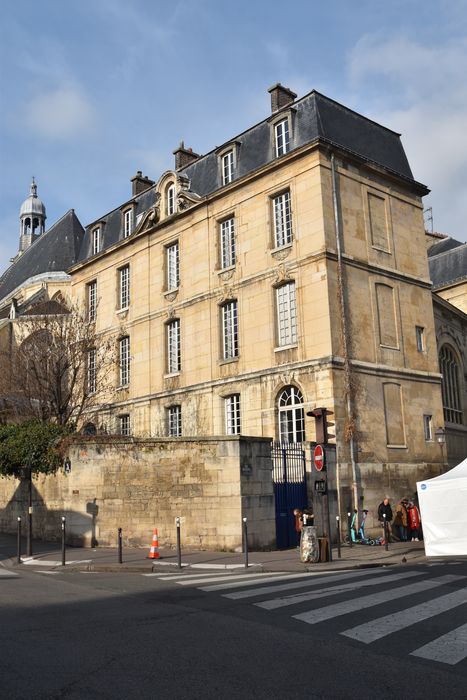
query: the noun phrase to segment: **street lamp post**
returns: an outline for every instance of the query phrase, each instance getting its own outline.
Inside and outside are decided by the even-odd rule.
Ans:
[[[435,432],[435,436],[436,440],[440,446],[441,448],[442,458],[444,464],[445,461],[444,452],[444,448],[446,441],[446,433],[444,428],[440,426]]]

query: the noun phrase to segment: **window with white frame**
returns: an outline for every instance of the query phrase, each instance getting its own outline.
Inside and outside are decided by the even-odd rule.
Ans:
[[[423,416],[424,428],[424,432],[425,440],[428,441],[432,441],[433,439],[432,415],[425,415]]]
[[[166,248],[167,281],[167,289],[168,291],[176,289],[179,287],[180,279],[179,246],[180,243],[176,242]]]
[[[224,304],[221,308],[222,318],[223,355],[223,359],[230,359],[238,357],[238,325],[237,302],[238,301],[234,300]]]
[[[100,227],[97,227],[92,230],[92,254],[94,255],[100,252],[101,248],[101,231]]]
[[[222,184],[226,185],[233,181],[234,175],[234,153],[232,149],[222,156],[221,160],[222,174]]]
[[[420,352],[424,352],[425,350],[425,337],[424,328],[420,326],[416,326],[416,339],[417,351]]]
[[[175,405],[171,406],[167,409],[167,430],[168,436],[173,437],[180,437],[182,434],[182,420],[181,405]]]
[[[235,225],[234,216],[220,223],[220,239],[221,261],[221,268],[227,268],[235,265],[236,259]]]
[[[277,157],[281,156],[289,152],[290,148],[290,144],[289,121],[287,117],[281,121],[275,124],[275,148]]]
[[[124,222],[124,238],[126,238],[130,236],[132,232],[133,228],[133,209],[129,209],[124,212],[123,216]]]
[[[167,332],[167,369],[169,374],[180,372],[181,368],[181,354],[180,331],[180,319],[175,319],[166,325]]]
[[[273,198],[273,210],[274,232],[274,247],[281,247],[291,243],[293,238],[291,210],[290,196],[290,192],[288,190]]]
[[[125,336],[120,339],[119,344],[119,364],[120,376],[119,378],[120,386],[128,386],[130,379],[130,340],[129,336]]]
[[[303,402],[303,397],[299,389],[291,385],[283,389],[278,398],[279,434],[279,438],[281,442],[288,442],[301,443],[305,441],[305,426]]]
[[[167,188],[166,193],[166,209],[167,217],[175,213],[176,207],[175,201],[176,195],[176,191],[175,184],[171,183]]]
[[[96,392],[97,386],[97,363],[96,365],[97,355],[96,350],[97,349],[93,348],[88,351],[87,364],[87,386],[88,394],[92,394]]]
[[[235,435],[241,433],[240,394],[234,394],[224,398],[226,433],[228,435]]]
[[[87,285],[87,299],[88,315],[88,319],[91,323],[96,320],[97,308],[97,282],[98,281],[94,280]]]
[[[462,425],[463,421],[463,414],[461,398],[461,383],[460,364],[454,351],[448,345],[443,345],[439,353],[439,360],[440,370],[442,374],[442,393],[444,416],[445,421],[448,422]]]
[[[277,321],[278,325],[277,332],[278,346],[287,346],[297,343],[297,320],[296,297],[295,282],[292,281],[277,288],[276,293]]]
[[[128,308],[130,303],[130,268],[128,264],[124,267],[119,269],[118,273],[119,275],[119,308],[124,309]]]
[[[131,433],[130,418],[129,414],[124,414],[119,416],[118,421],[119,419],[119,434],[123,436],[129,436]]]

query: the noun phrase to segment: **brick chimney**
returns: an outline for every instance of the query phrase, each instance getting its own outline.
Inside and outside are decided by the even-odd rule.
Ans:
[[[187,166],[196,160],[200,157],[197,153],[193,152],[192,148],[185,148],[183,141],[181,141],[179,146],[176,150],[172,151],[175,156],[175,169],[178,170],[183,168]]]
[[[294,92],[287,88],[281,85],[281,83],[277,83],[267,90],[271,95],[271,112],[273,113],[290,104],[292,104],[297,96]]]
[[[136,175],[131,178],[132,188],[132,196],[138,195],[150,187],[155,184],[154,181],[150,180],[147,176],[143,176],[142,171],[137,171]]]

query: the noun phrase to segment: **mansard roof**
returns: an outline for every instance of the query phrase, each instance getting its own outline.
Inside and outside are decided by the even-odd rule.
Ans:
[[[71,209],[49,229],[37,238],[11,265],[0,278],[0,302],[30,279],[36,276],[51,273],[64,272],[77,261],[79,252],[84,236],[84,230],[73,209]]]
[[[434,289],[439,289],[448,285],[458,283],[467,279],[467,243],[463,243],[451,238],[447,238],[430,247],[428,254],[428,258],[430,274]]]
[[[248,175],[268,164],[277,160],[271,135],[271,124],[282,115],[291,114],[291,152],[307,144],[318,142],[333,146],[369,163],[379,166],[417,188],[419,194],[427,194],[429,189],[414,180],[399,134],[353,111],[316,91],[313,92],[275,112],[264,120],[226,142],[178,171],[176,173],[188,179],[190,192],[204,198],[222,187],[218,162],[219,152],[230,144],[236,148],[236,180]],[[102,217],[102,250],[107,249],[122,238],[121,206]],[[135,218],[156,203],[156,185],[130,200],[135,207]],[[92,256],[91,235],[86,235],[79,257],[80,262]],[[89,232],[98,225],[99,221],[86,228]]]

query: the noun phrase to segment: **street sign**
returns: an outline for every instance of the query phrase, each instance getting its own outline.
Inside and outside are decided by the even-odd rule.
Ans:
[[[319,444],[315,446],[313,453],[314,462],[316,470],[321,472],[325,465],[325,454],[322,445]]]
[[[316,492],[322,494],[326,493],[326,480],[322,479],[323,480],[319,480],[315,481],[314,486]]]

